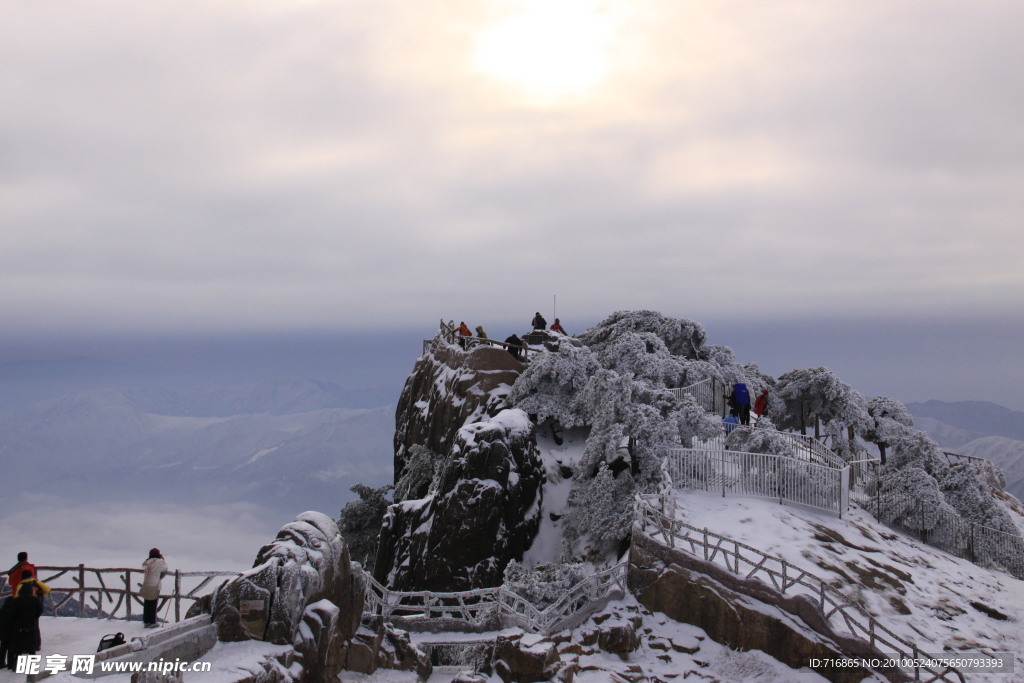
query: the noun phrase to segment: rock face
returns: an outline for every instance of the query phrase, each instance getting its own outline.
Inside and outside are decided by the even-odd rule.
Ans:
[[[391,506],[383,522],[374,573],[377,580],[399,590],[456,591],[501,584],[504,568],[513,559],[520,559],[532,542],[540,523],[544,470],[537,451],[533,424],[521,410],[500,411],[495,417],[467,425],[458,430],[449,454],[444,460],[431,493],[424,498],[405,501]]]
[[[429,352],[419,359],[406,383],[396,411],[395,454],[395,501],[384,518],[374,568],[374,578],[395,589],[453,591],[501,584],[503,570],[511,559],[520,559],[531,544],[540,523],[543,468],[537,452],[534,426],[522,411],[507,409],[506,397],[525,366],[501,347],[479,346],[467,351],[438,337]]]
[[[318,681],[334,679],[345,664],[349,641],[358,628],[362,614],[364,586],[351,570],[348,549],[333,520],[318,512],[306,512],[282,528],[273,542],[261,548],[252,569],[224,585],[214,594],[211,603],[213,617],[217,625],[219,641],[236,641],[253,639],[294,646],[294,659],[302,672],[298,680]]]
[[[496,414],[508,406],[504,398],[525,366],[502,347],[478,346],[467,352],[438,338],[434,343],[432,351],[419,358],[403,389],[396,411],[396,427],[394,439],[394,475],[396,483],[402,475],[411,448],[417,445],[425,447],[436,454],[447,454],[454,443],[456,434],[462,426]]]
[[[804,596],[782,596],[758,581],[741,579],[720,568],[659,544],[642,535],[634,533],[630,556],[628,583],[630,590],[640,603],[652,611],[662,612],[672,619],[702,627],[713,640],[739,650],[760,650],[794,668],[806,666],[811,658],[822,658],[831,661],[841,657],[882,657],[865,642],[833,632],[814,604]],[[862,668],[830,668],[819,672],[828,679],[840,683],[859,682],[872,673]],[[906,679],[899,671],[888,670],[884,673],[892,680]]]

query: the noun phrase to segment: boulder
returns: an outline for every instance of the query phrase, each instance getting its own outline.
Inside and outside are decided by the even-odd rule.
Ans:
[[[527,638],[499,636],[495,642],[491,665],[494,672],[506,683],[510,681],[529,682],[551,680],[561,665],[558,651],[554,643],[545,639],[535,643]]]
[[[357,630],[362,613],[364,588],[359,577],[352,573],[347,546],[331,517],[315,512],[306,512],[282,528],[273,542],[260,549],[252,569],[223,585],[212,597],[211,608],[220,641],[236,641],[254,639],[293,646],[305,680],[327,680],[337,676],[346,661],[348,643]]]

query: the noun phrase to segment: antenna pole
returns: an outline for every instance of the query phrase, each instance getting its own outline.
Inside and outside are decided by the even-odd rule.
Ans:
[[[553,294],[553,318],[557,318],[557,294]]]

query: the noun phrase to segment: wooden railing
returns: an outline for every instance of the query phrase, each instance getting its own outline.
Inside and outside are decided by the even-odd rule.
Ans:
[[[548,634],[578,625],[609,599],[621,597],[626,593],[626,566],[624,562],[586,578],[571,588],[554,603],[541,610],[521,596],[502,586],[457,592],[411,591],[396,591],[386,588],[366,573],[362,572],[367,588],[365,595],[365,608],[367,612],[401,624],[405,629],[431,631],[442,629],[478,631],[514,626],[533,633]]]
[[[726,568],[729,572],[743,579],[755,578],[779,592],[804,595],[815,604],[830,627],[866,641],[876,651],[896,654],[896,659],[920,660],[927,657],[917,646],[903,639],[881,624],[861,606],[848,600],[825,581],[783,559],[768,554],[722,535],[691,526],[673,516],[666,516],[661,509],[661,498],[657,495],[637,495],[635,499],[634,533],[640,533],[657,542]],[[953,667],[937,668],[921,666],[901,669],[915,680],[946,681],[964,681],[963,675]],[[921,678],[926,673],[931,678]]]
[[[78,617],[93,616],[104,618],[129,620],[142,614],[142,600],[138,594],[138,584],[143,580],[144,572],[141,568],[94,568],[78,566],[36,566],[36,576],[53,590],[44,605],[44,612],[55,616],[67,613],[62,608],[73,605],[73,614]],[[171,584],[171,593],[161,593],[158,604],[158,615],[170,604],[174,605],[173,621],[180,621],[190,605],[201,597],[200,592],[219,577],[230,578],[238,576],[240,572],[207,571],[194,572],[173,571],[167,575],[161,585]],[[11,592],[7,582],[7,572],[1,572],[0,577],[3,587],[0,591],[0,596]]]

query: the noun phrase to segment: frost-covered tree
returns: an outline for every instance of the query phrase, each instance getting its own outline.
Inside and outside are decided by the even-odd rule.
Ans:
[[[1009,515],[997,502],[990,487],[984,482],[972,465],[965,463],[958,463],[941,469],[936,473],[935,477],[947,501],[966,522],[980,525],[1015,535],[1019,534]]]
[[[630,472],[626,469],[615,472],[605,463],[601,463],[596,476],[576,478],[570,491],[563,517],[563,542],[567,558],[580,557],[592,561],[597,561],[616,554],[628,540],[632,522],[632,502],[635,486]]]
[[[665,448],[690,443],[693,438],[709,438],[717,434],[720,428],[718,420],[710,416],[686,394],[680,399],[664,389],[652,387],[648,382],[636,380],[631,374],[619,374],[613,370],[601,369],[593,376],[578,399],[591,418],[592,430],[587,442],[582,463],[584,470],[594,472],[601,462],[612,464],[621,459],[641,482],[652,483],[658,478],[658,459]]]
[[[820,367],[811,369],[793,370],[779,377],[775,386],[775,392],[784,404],[784,411],[776,421],[782,428],[799,429],[804,434],[809,423],[814,425],[815,437],[820,438],[820,422],[834,423],[832,432],[836,432],[840,426],[848,430],[862,431],[870,422],[865,399],[862,395],[840,379],[828,368]]]
[[[935,479],[929,472],[918,466],[910,465],[899,470],[891,472],[885,477],[877,494],[877,516],[883,522],[917,532],[931,532],[943,525],[944,519],[955,518],[956,513],[946,500]]]
[[[793,445],[791,441],[776,430],[762,428],[738,427],[730,432],[726,439],[726,449],[742,452],[770,454],[788,456],[793,454]]]
[[[541,420],[554,419],[566,428],[581,427],[588,430],[585,447],[563,515],[562,527],[569,553],[581,552],[591,556],[615,547],[628,534],[632,496],[636,490],[652,491],[658,481],[660,457],[666,447],[689,445],[693,438],[709,439],[720,431],[719,421],[705,412],[690,396],[677,397],[666,388],[680,385],[687,367],[697,362],[709,376],[740,377],[742,370],[727,347],[704,348],[704,330],[698,324],[647,311],[633,313],[617,313],[579,337],[592,348],[571,346],[563,342],[557,351],[539,356],[516,382],[509,395],[514,405]],[[614,491],[615,503],[608,508],[608,501],[597,496]]]
[[[912,467],[918,468],[933,476],[948,464],[946,458],[938,444],[924,433],[916,430],[909,430],[901,434],[897,435],[892,442],[892,454],[882,472],[891,472]]]
[[[913,420],[904,404],[894,399],[882,396],[877,396],[868,401],[867,408],[870,421],[860,435],[866,440],[873,443],[879,448],[881,463],[886,464],[886,448],[892,443],[908,434],[908,428],[913,426]]]
[[[348,544],[352,560],[362,562],[368,571],[372,571],[377,541],[384,517],[391,502],[387,497],[392,488],[389,484],[379,488],[373,488],[360,483],[353,486],[349,489],[360,497],[356,500],[348,501],[341,510],[338,522],[339,531]]]
[[[621,337],[631,333],[653,333],[661,339],[669,351],[674,355],[690,359],[697,359],[706,340],[706,332],[701,324],[691,320],[670,317],[654,311],[618,311],[579,336],[580,340],[589,347],[599,352],[616,341]]]
[[[556,563],[542,564],[532,569],[528,569],[513,559],[507,566],[504,572],[504,587],[524,598],[540,611],[561,599],[568,591],[587,577],[588,573],[582,563]]]
[[[578,402],[578,395],[586,386],[590,379],[601,367],[596,354],[587,347],[578,347],[563,339],[556,351],[536,355],[514,384],[509,395],[510,404],[521,409],[541,421],[553,418],[567,429],[588,424],[587,415]]]
[[[405,466],[399,479],[394,486],[394,503],[426,497],[430,491],[441,469],[439,466],[443,459],[428,448],[421,445],[414,445],[409,450]]]
[[[608,345],[598,354],[601,365],[622,375],[628,374],[639,380],[647,381],[654,386],[676,386],[681,378],[683,371],[682,359],[671,354],[663,341],[652,332],[625,334]]]
[[[904,528],[922,532],[928,542],[968,556],[979,562],[993,562],[1006,567],[1019,567],[1024,545],[1020,532],[997,500],[989,481],[992,474],[989,468],[964,463],[950,465],[938,444],[921,432],[902,424],[892,438],[892,452],[869,491],[875,494],[881,520]]]

